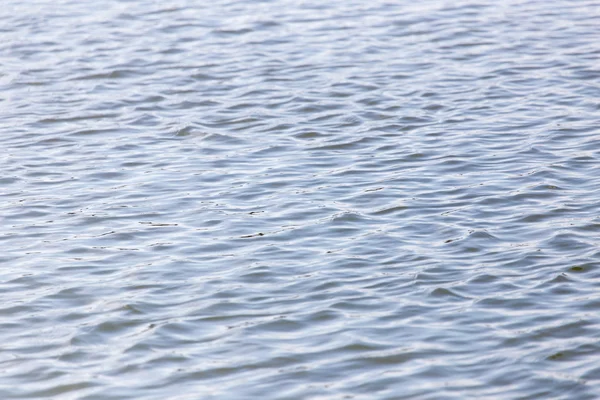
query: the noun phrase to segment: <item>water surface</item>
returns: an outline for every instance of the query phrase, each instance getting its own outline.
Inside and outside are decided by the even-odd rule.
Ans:
[[[0,219],[0,397],[4,399],[345,399],[594,399],[600,391],[600,204],[600,49],[600,6],[595,1],[386,1],[382,0],[278,1],[105,1],[101,5],[71,0],[7,1],[0,8]]]

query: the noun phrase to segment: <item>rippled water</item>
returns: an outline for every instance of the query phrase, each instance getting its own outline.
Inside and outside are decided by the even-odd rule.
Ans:
[[[600,5],[594,1],[394,1],[374,0],[107,1],[99,3],[70,0],[7,1],[0,10],[0,171],[0,299],[0,398],[123,399],[271,398],[276,399],[594,399],[600,392],[600,141]]]

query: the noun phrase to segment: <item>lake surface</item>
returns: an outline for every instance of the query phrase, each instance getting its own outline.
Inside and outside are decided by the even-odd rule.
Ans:
[[[0,10],[0,398],[5,399],[417,399],[597,399],[600,391],[600,3],[593,1],[430,1],[338,0],[140,1],[7,0]]]

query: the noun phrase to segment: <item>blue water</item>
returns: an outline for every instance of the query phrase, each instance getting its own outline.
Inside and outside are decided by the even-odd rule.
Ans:
[[[600,5],[592,0],[518,1],[326,1],[106,1],[101,4],[67,0],[5,1],[0,11],[0,399],[432,399],[596,399],[600,391],[600,141]]]

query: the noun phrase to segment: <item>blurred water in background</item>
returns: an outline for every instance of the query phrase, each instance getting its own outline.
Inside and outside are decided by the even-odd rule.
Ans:
[[[137,1],[7,0],[0,10],[0,399],[253,399],[595,399],[600,391],[600,162],[600,4],[595,1],[427,1],[341,0]]]

